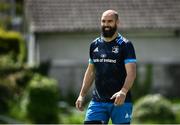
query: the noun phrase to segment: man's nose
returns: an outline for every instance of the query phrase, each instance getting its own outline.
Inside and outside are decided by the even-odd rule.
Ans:
[[[105,21],[104,26],[109,26],[108,22],[106,22]]]

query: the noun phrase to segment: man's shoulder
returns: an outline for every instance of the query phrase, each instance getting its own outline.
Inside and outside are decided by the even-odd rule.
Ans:
[[[93,40],[91,44],[97,44],[101,42],[101,37],[97,37],[97,38]]]
[[[122,37],[123,42],[127,43],[131,41],[127,39],[128,38]]]
[[[130,42],[130,40],[129,40],[123,36],[121,35],[120,34],[117,38],[117,42],[119,45],[124,44],[126,44]]]

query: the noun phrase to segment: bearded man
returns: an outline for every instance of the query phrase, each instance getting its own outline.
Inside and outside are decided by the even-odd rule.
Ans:
[[[92,99],[89,104],[86,114],[84,124],[108,124],[110,117],[113,124],[130,124],[132,111],[132,104],[130,90],[132,86],[136,76],[136,57],[134,48],[132,42],[123,37],[117,30],[120,21],[118,17],[118,13],[114,10],[107,10],[102,14],[101,21],[102,32],[100,37],[99,37],[92,42],[90,46],[89,57],[89,63],[83,79],[82,87],[76,102],[76,107],[78,110],[83,111],[83,104],[84,98],[87,94],[88,91],[92,85],[95,80],[95,87],[92,94]]]

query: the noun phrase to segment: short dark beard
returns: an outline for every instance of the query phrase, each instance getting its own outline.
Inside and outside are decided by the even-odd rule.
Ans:
[[[117,26],[116,25],[113,27],[107,26],[103,26],[102,29],[102,33],[103,37],[110,38],[114,35],[117,30]],[[107,31],[107,30],[104,29],[109,28],[111,29]]]

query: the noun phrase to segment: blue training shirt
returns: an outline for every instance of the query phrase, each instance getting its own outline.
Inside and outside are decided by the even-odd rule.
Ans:
[[[125,64],[130,63],[136,63],[136,57],[134,48],[131,42],[123,37],[119,34],[117,35],[119,36],[110,42],[106,42],[100,37],[93,41],[90,46],[90,56],[89,63],[94,64],[96,72],[95,75],[95,87],[93,91],[93,99],[94,101],[107,102],[114,102],[114,100],[110,100],[111,96],[117,92],[121,89],[124,83],[126,77],[126,73]],[[128,92],[126,98],[125,102],[131,102],[131,97],[130,92]]]

